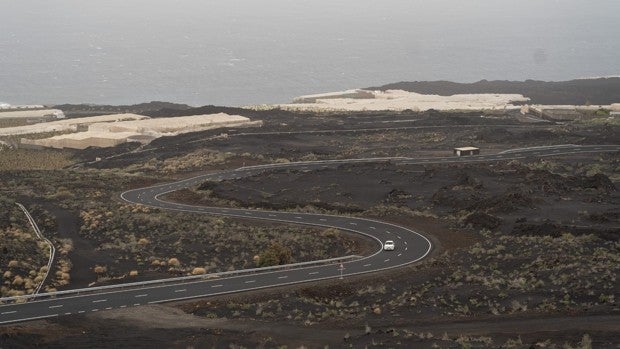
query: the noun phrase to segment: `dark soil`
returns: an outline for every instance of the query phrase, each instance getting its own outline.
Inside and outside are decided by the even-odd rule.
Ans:
[[[0,347],[196,347],[325,347],[478,347],[553,348],[582,346],[591,338],[593,348],[615,348],[620,337],[617,321],[617,258],[620,154],[588,154],[576,156],[465,165],[396,166],[389,163],[342,166],[338,169],[276,171],[238,180],[206,183],[196,188],[171,194],[170,199],[203,204],[289,210],[306,209],[371,217],[406,226],[429,236],[435,247],[430,258],[419,264],[383,273],[214,298],[161,307],[150,313],[151,307],[126,308],[122,316],[115,311],[0,327]],[[80,163],[68,172],[3,172],[2,183],[16,192],[30,193],[31,199],[51,198],[36,213],[43,219],[57,221],[49,230],[74,240],[72,286],[95,278],[90,269],[106,252],[122,258],[109,267],[123,274],[156,256],[222,256],[216,269],[250,261],[252,256],[233,262],[231,249],[204,245],[202,235],[191,231],[211,231],[208,220],[200,230],[186,225],[200,223],[194,216],[162,212],[118,203],[118,191],[203,172],[278,161],[388,156],[420,157],[451,154],[453,146],[479,145],[486,154],[511,148],[559,144],[620,144],[620,130],[617,126],[545,123],[535,125],[523,124],[511,112],[482,117],[480,113],[400,112],[369,112],[334,114],[304,114],[278,110],[256,111],[210,106],[198,108],[155,104],[136,107],[74,107],[75,116],[93,111],[137,112],[155,117],[227,112],[264,120],[262,128],[229,128],[161,138],[148,145],[129,144],[103,150],[92,148],[72,153]],[[248,243],[246,232],[251,227],[259,233],[291,233],[284,226],[245,220],[240,223],[226,219],[222,224],[235,230],[218,235],[214,241],[236,238],[239,246]],[[335,254],[368,252],[366,241],[342,234],[328,252]],[[78,234],[81,210],[90,210],[99,224]],[[219,155],[231,153],[220,160],[186,167],[185,162],[202,158],[206,149]],[[149,244],[119,250],[129,242],[127,233],[149,238]],[[305,244],[292,235],[290,246],[300,259]],[[170,274],[164,269],[139,274],[140,279]],[[564,98],[568,87],[558,92],[551,89],[547,98]],[[573,98],[598,98],[595,90],[585,96],[576,88]],[[118,245],[116,249],[94,251],[106,242]],[[75,190],[78,199],[72,199],[59,186]]]
[[[483,169],[479,165],[421,166],[396,166],[388,164],[366,164],[343,166],[337,170],[287,171],[272,172],[238,180],[204,184],[196,190],[197,195],[207,188],[214,198],[233,202],[237,205],[280,210],[292,209],[309,205],[315,208],[343,213],[358,213],[382,205],[406,208],[414,213],[430,211],[439,216],[452,215],[458,219],[453,222],[464,228],[469,224],[476,228],[498,229],[505,232],[525,233],[555,222],[562,232],[595,233],[608,239],[619,239],[620,235],[614,232],[620,223],[613,209],[620,204],[620,193],[613,182],[604,174],[586,175],[560,175],[546,170],[530,169],[526,163],[511,162],[496,164]],[[356,177],[356,181],[350,181],[343,173]],[[302,187],[296,183],[306,183]]]
[[[114,263],[114,257],[110,254],[97,252],[97,245],[91,240],[87,239],[80,235],[80,229],[81,221],[78,214],[69,210],[63,208],[53,203],[37,200],[37,201],[54,219],[57,224],[56,228],[52,236],[56,238],[72,239],[73,245],[73,250],[69,252],[68,257],[72,262],[71,277],[71,284],[66,288],[86,288],[90,284],[96,280],[93,270],[93,266],[98,265],[106,265]]]

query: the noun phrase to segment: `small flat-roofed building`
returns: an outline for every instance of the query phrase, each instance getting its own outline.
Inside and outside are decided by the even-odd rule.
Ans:
[[[459,148],[454,148],[454,155],[459,156],[466,156],[479,155],[480,153],[480,149],[476,147],[457,147]]]

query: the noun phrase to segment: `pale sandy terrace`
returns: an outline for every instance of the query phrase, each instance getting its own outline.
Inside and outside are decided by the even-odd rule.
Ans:
[[[26,110],[4,111],[0,110],[0,119],[14,119],[33,118],[49,116],[57,117],[60,118],[65,116],[62,111],[58,109],[46,109]]]
[[[206,130],[215,128],[241,126],[260,125],[261,121],[251,121],[248,117],[218,113],[220,114],[198,115],[179,117],[146,119],[114,122],[99,122],[90,124],[87,131],[70,133],[42,139],[22,139],[21,144],[58,148],[84,149],[91,146],[100,147],[108,147],[131,141],[137,141],[143,143],[147,143],[159,137]]]
[[[514,102],[525,102],[529,99],[519,94],[464,94],[448,96],[426,95],[399,90],[377,91],[367,91],[361,90],[351,99],[352,91],[342,91],[343,98],[339,98],[338,93],[330,93],[322,95],[314,95],[297,97],[295,101],[316,101],[312,103],[296,103],[254,107],[259,108],[277,107],[288,110],[327,111],[371,111],[392,110],[396,111],[409,109],[416,111],[423,111],[431,109],[446,111],[471,110],[492,110],[515,109],[521,108],[512,104]],[[369,94],[373,97],[368,98]]]
[[[145,116],[134,114],[115,114],[111,115],[106,115],[80,118],[64,119],[56,121],[44,122],[31,125],[4,128],[0,128],[0,136],[5,136],[31,134],[50,132],[78,131],[78,127],[84,127],[94,123],[105,122],[117,122],[123,120],[139,120],[149,118]]]
[[[192,132],[226,126],[233,126],[237,124],[246,124],[250,122],[249,118],[237,115],[230,115],[223,113],[218,114],[196,115],[180,117],[162,118],[155,118],[146,120],[132,121],[126,121],[111,123],[99,123],[93,124],[89,127],[89,131],[108,132],[133,132],[138,134],[157,135],[155,136],[168,135],[172,135],[181,133]]]
[[[21,139],[22,144],[32,145],[63,149],[61,148],[84,149],[91,146],[102,147],[111,147],[126,142],[132,137],[138,135],[132,132],[104,133],[100,132],[87,131],[81,132],[55,136],[53,137],[42,139]]]

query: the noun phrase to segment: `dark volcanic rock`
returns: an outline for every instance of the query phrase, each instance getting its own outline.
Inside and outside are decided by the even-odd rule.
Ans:
[[[564,225],[549,221],[545,221],[540,223],[521,223],[516,225],[512,231],[513,234],[535,236],[547,236],[558,237],[565,233],[569,233],[575,235],[588,235],[593,234],[600,238],[605,240],[616,241],[620,240],[620,233],[617,229],[603,228],[587,227]]]
[[[482,130],[476,134],[476,140],[481,141],[498,143],[505,142],[513,138],[513,134],[504,128],[487,128]]]
[[[502,220],[492,215],[482,212],[476,211],[464,218],[463,223],[465,226],[470,225],[475,228],[480,229],[484,228],[489,229],[494,229],[498,227],[502,222]]]
[[[617,190],[614,184],[606,175],[598,173],[590,177],[584,177],[577,179],[579,183],[578,184],[581,188],[588,189],[594,189],[608,193]]]
[[[406,200],[412,196],[408,193],[402,190],[397,189],[393,189],[387,194],[387,198],[383,201],[387,204],[402,204],[406,203]]]

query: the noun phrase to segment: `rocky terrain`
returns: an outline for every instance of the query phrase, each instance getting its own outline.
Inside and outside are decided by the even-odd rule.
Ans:
[[[316,212],[370,217],[396,223],[426,234],[435,245],[431,256],[420,263],[396,270],[368,275],[163,305],[122,309],[0,326],[0,347],[21,348],[39,347],[200,348],[338,348],[342,347],[463,348],[616,348],[620,336],[618,309],[620,170],[620,153],[592,153],[474,164],[396,165],[387,162],[308,171],[279,170],[237,180],[210,182],[169,195],[168,199],[208,205]],[[144,111],[152,117],[226,112],[264,120],[261,129],[224,128],[157,139],[148,145],[129,143],[110,148],[51,152],[1,149],[0,234],[12,245],[0,254],[0,270],[11,274],[3,279],[3,294],[27,291],[25,278],[35,279],[46,259],[44,251],[32,252],[38,247],[13,202],[19,201],[29,207],[45,233],[63,251],[55,265],[52,287],[65,288],[190,274],[254,266],[266,250],[287,247],[292,262],[375,250],[374,243],[341,232],[166,212],[123,204],[117,198],[120,191],[199,173],[256,164],[307,160],[394,156],[419,157],[448,156],[456,146],[475,145],[486,155],[514,148],[560,144],[620,144],[620,128],[607,117],[559,123],[553,120],[525,121],[517,111],[497,114],[422,112],[295,113],[281,110],[260,111],[207,106],[198,108]]]

